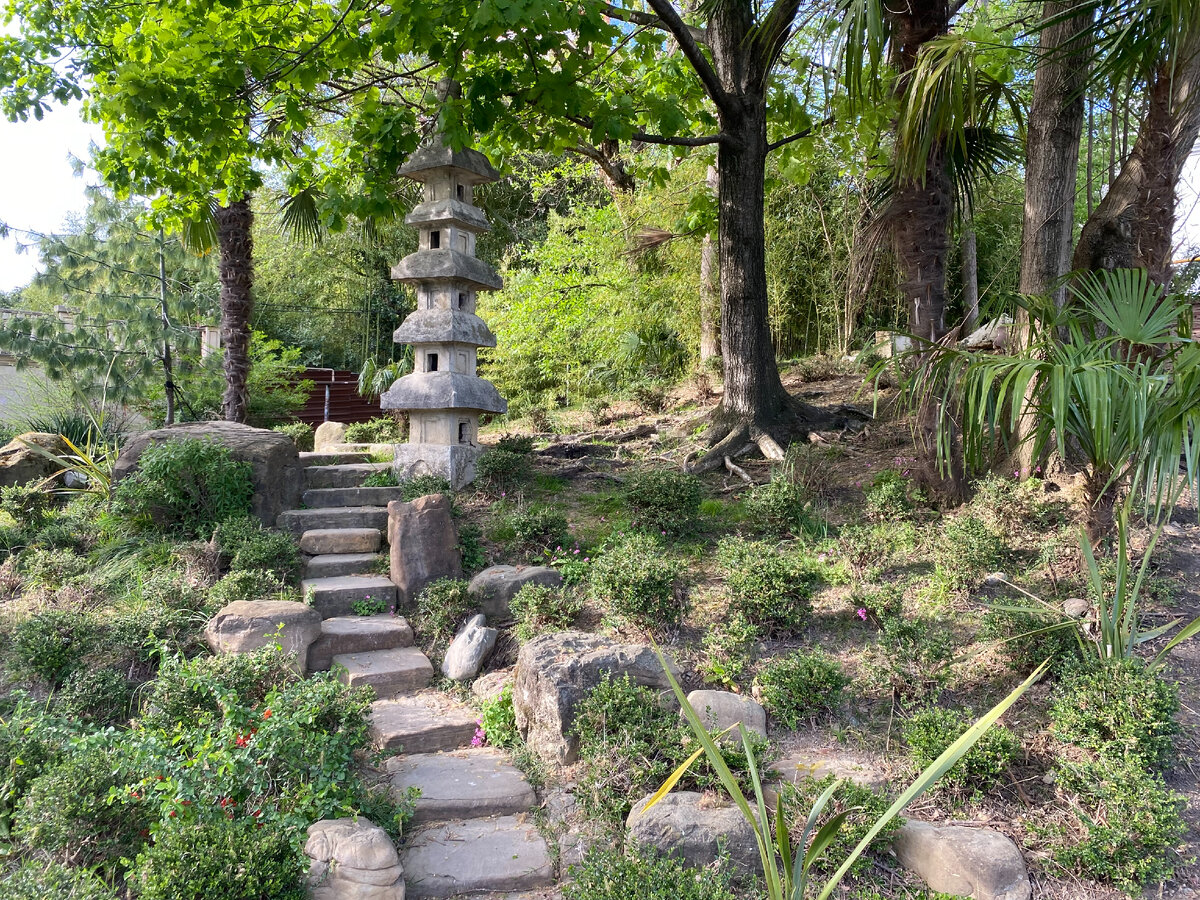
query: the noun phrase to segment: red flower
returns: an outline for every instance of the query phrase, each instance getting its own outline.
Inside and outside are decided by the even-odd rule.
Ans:
[[[263,717],[265,719],[269,719],[272,714],[272,710],[268,709],[264,712]]]
[[[169,817],[176,817],[176,810],[172,810],[168,812]]]

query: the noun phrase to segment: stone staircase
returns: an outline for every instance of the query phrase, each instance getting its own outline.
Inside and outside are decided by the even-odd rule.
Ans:
[[[309,648],[308,669],[315,672],[336,668],[343,683],[372,686],[378,698],[371,706],[371,740],[377,749],[395,751],[382,774],[398,802],[414,787],[420,790],[411,831],[400,850],[408,897],[414,900],[534,890],[555,884],[555,860],[528,812],[538,803],[535,791],[503,751],[473,745],[478,725],[478,712],[428,686],[435,672],[430,661],[414,644],[413,631],[405,619],[387,613],[369,616],[354,615],[355,601],[378,600],[394,610],[398,593],[386,574],[387,502],[401,498],[399,489],[362,487],[362,481],[388,464],[370,464],[365,454],[306,454],[304,508],[281,513],[276,525],[297,537],[306,559],[301,591],[322,616],[321,635]]]

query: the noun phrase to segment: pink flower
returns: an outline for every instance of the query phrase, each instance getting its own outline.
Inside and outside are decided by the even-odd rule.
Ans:
[[[476,730],[471,742],[471,746],[476,747],[483,746],[486,741],[486,733],[482,727],[482,723],[478,721]]]
[[[856,613],[861,620],[865,621],[867,617],[867,612],[865,608],[859,608]]]

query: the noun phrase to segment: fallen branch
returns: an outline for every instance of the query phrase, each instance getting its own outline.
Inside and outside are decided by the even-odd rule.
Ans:
[[[756,435],[752,434],[752,438],[766,458],[772,460],[779,461],[785,459],[785,453],[781,446],[766,432],[761,432]]]
[[[737,476],[750,485],[755,483],[745,470],[735,464],[729,456],[724,456],[724,462],[725,468],[733,475]]]

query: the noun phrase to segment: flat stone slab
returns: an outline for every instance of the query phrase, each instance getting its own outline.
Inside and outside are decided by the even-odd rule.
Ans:
[[[627,818],[628,835],[627,840],[677,858],[690,867],[704,867],[724,855],[728,856],[730,864],[742,871],[761,874],[761,861],[753,830],[738,808],[731,803],[720,805],[704,795],[690,791],[672,791],[650,810],[645,810],[649,796],[634,805]]]
[[[468,708],[433,693],[378,701],[372,704],[370,715],[372,744],[379,750],[401,750],[409,754],[430,753],[455,750],[470,745],[478,726],[478,715]]]
[[[381,601],[389,611],[396,603],[396,587],[387,577],[375,575],[353,575],[329,578],[307,579],[301,582],[302,596],[325,618],[355,615],[353,604],[357,601]]]
[[[378,528],[317,528],[303,531],[300,538],[300,548],[302,552],[313,556],[373,554],[379,550],[382,544],[382,534]]]
[[[387,512],[385,508],[369,506],[355,506],[324,509],[297,509],[284,512],[278,518],[276,527],[294,534],[302,534],[307,531],[319,529],[372,528],[382,531],[387,528]]]
[[[428,685],[433,676],[433,665],[420,650],[412,646],[390,649],[335,655],[332,659],[332,665],[341,669],[338,674],[339,680],[352,687],[365,686],[374,687],[377,697],[384,699],[406,692],[418,690]]]
[[[763,707],[751,698],[725,691],[711,690],[697,690],[687,694],[687,700],[710,732],[719,733],[731,729],[725,737],[740,742],[737,725],[741,724],[747,731],[766,737],[766,713]]]
[[[300,461],[304,466],[323,466],[339,464],[368,463],[371,456],[365,452],[342,452],[310,451],[298,453]]]
[[[391,467],[391,463],[360,463],[358,464],[319,466],[310,466],[304,469],[304,486],[306,490],[332,488],[359,487],[368,476]]]
[[[305,564],[305,577],[309,579],[347,576],[345,575],[379,574],[381,562],[387,558],[378,553],[370,552],[356,553],[345,553],[323,554],[311,557]]]
[[[554,863],[546,843],[532,822],[516,816],[503,816],[498,818],[476,819],[431,826],[414,834],[400,855],[410,900],[429,898],[446,898],[477,893],[523,891],[554,884]]]
[[[413,631],[406,619],[385,614],[365,617],[359,616],[335,617],[323,620],[320,635],[308,649],[308,671],[324,671],[330,669],[334,655],[351,654],[413,646]]]
[[[524,813],[537,804],[536,795],[522,773],[513,766],[507,754],[491,748],[479,748],[447,753],[406,755],[389,759],[386,765],[393,796],[399,801],[411,786],[421,790],[412,822],[421,823]]]
[[[984,900],[1030,900],[1032,892],[1024,857],[1016,844],[1004,834],[990,829],[950,824],[939,826],[910,819],[902,825],[893,838],[893,851],[901,865],[920,876],[933,891]]]
[[[306,490],[302,496],[302,503],[310,509],[340,507],[371,506],[385,507],[390,501],[403,499],[403,489],[399,487],[357,487],[327,488]]]

